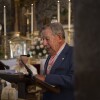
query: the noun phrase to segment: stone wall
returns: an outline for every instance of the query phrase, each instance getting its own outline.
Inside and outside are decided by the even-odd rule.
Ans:
[[[100,0],[73,0],[73,5],[74,19],[75,31],[75,35],[74,42],[75,40],[74,47],[74,56],[75,74],[75,85],[76,93],[75,91],[76,99],[77,100],[100,100]]]

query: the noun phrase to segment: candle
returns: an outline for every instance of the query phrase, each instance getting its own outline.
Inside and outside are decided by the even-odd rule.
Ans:
[[[26,13],[27,19],[27,27],[29,24],[29,19],[28,14],[29,16],[29,11],[28,8]]]
[[[10,45],[10,58],[13,58],[13,46],[11,41],[9,41]]]
[[[60,21],[60,1],[58,0],[57,3],[57,19],[59,23]]]
[[[23,54],[26,55],[26,43],[23,43],[24,50]]]
[[[4,6],[4,36],[6,36],[6,6]]]
[[[70,31],[71,19],[71,4],[70,0],[68,0],[68,31]]]
[[[33,32],[33,4],[31,4],[31,35]]]

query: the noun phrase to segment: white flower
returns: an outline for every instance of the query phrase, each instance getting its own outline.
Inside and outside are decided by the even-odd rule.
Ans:
[[[41,48],[39,46],[35,46],[37,47],[35,48],[39,50]]]
[[[40,44],[43,44],[43,40],[42,41],[41,39]]]
[[[45,54],[48,52],[44,49],[43,52]]]
[[[36,53],[35,51],[32,52],[34,56]]]
[[[45,47],[41,44],[40,47],[41,48]]]
[[[42,53],[37,54],[40,56],[42,56]]]
[[[46,59],[48,56],[48,54],[46,54]]]

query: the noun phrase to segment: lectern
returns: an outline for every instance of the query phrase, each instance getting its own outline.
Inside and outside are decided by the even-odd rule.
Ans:
[[[11,83],[16,83],[18,86],[18,97],[24,99],[26,99],[27,93],[27,87],[28,85],[32,85],[32,84],[40,87],[48,91],[54,92],[55,93],[59,93],[60,91],[61,90],[57,87],[49,84],[40,80],[33,76],[32,78],[28,76],[21,73],[16,73],[10,70],[0,70],[0,78],[1,78]]]
[[[18,97],[21,98],[25,99],[26,98],[27,88],[26,90],[27,86],[28,85],[35,82],[32,81],[34,80],[32,80],[30,79],[25,76],[24,74],[20,73],[15,73],[11,71],[7,70],[3,70],[5,71],[1,70],[0,73],[0,78],[1,78],[11,83],[16,83],[18,86]]]

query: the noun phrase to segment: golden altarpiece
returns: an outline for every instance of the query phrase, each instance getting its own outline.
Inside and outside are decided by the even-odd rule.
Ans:
[[[27,48],[29,48],[30,47],[31,39],[21,36],[18,34],[17,35],[9,40],[10,48],[10,58],[15,58],[21,55],[26,55],[27,53]]]

